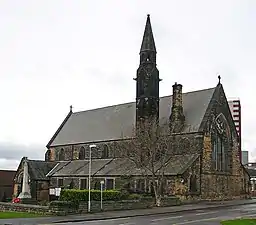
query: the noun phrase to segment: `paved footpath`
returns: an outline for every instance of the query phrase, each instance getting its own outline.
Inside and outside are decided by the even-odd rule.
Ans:
[[[227,207],[251,204],[256,204],[256,199],[252,199],[248,200],[239,200],[216,202],[208,202],[178,206],[166,207],[148,209],[134,210],[116,211],[112,211],[97,213],[88,214],[80,215],[75,215],[55,217],[28,218],[14,219],[0,219],[0,225],[6,224],[11,225],[25,225],[44,224],[59,223],[64,224],[70,222],[74,223],[75,222],[103,220],[114,219],[129,218],[141,216],[159,215],[172,214],[176,214],[180,212],[188,213],[186,212],[192,212],[196,210],[211,209],[215,209]]]
[[[227,220],[238,218],[251,218],[256,217],[256,204],[249,204],[247,205],[232,206],[226,207],[223,211],[223,208],[213,208],[201,209],[189,211],[178,212],[174,214],[160,214],[145,216],[141,216],[121,218],[102,220],[85,221],[81,222],[60,223],[57,225],[103,225],[101,224],[108,225],[220,225],[220,221]]]

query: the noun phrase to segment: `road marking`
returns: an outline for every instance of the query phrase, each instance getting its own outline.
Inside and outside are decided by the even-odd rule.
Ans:
[[[163,220],[167,220],[180,218],[184,217],[182,216],[174,216],[172,217],[166,217],[157,219],[151,220],[151,222],[155,222]]]
[[[123,223],[118,225],[134,225],[136,223],[130,222],[132,223],[129,222],[127,223]]]
[[[116,218],[110,219],[112,218],[107,219],[97,220],[98,219],[91,221],[84,221],[87,223],[92,223],[105,222],[114,221],[123,220],[127,220],[131,219],[131,217],[127,217],[125,218]],[[126,225],[127,225],[127,223],[123,223]],[[71,223],[73,223],[72,221]]]
[[[216,220],[218,218],[214,217],[212,218],[202,219],[189,221],[179,222],[181,223],[176,223],[173,225],[179,225],[188,224],[200,222],[212,220]]]
[[[229,209],[226,211],[241,211],[243,209],[239,208],[241,209]]]
[[[211,214],[218,213],[218,211],[214,211],[210,212],[206,212],[194,214],[195,215],[197,216]]]

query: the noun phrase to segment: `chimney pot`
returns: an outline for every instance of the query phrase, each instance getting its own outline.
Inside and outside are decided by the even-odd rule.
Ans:
[[[180,132],[183,127],[185,121],[185,117],[183,111],[183,107],[182,90],[182,86],[181,84],[177,84],[177,82],[175,82],[175,84],[171,87],[173,87],[172,104],[172,108],[170,118],[170,128],[171,132]]]

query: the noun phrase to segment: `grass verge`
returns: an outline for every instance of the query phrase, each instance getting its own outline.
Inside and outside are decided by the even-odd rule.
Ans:
[[[23,212],[0,212],[0,219],[5,219],[20,218],[29,218],[38,217],[42,217],[43,215],[33,213]]]
[[[238,220],[234,220],[222,221],[221,224],[224,225],[256,225],[256,219],[236,219]]]

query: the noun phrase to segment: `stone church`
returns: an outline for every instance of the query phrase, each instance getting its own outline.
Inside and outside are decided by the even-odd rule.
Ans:
[[[166,194],[179,196],[184,198],[213,199],[229,199],[245,197],[249,190],[249,176],[240,161],[239,156],[240,152],[238,135],[231,114],[223,86],[220,81],[220,76],[216,87],[186,93],[182,93],[182,85],[174,83],[172,96],[159,97],[159,72],[157,68],[157,53],[149,15],[148,14],[140,52],[139,66],[135,80],[136,84],[136,102],[124,103],[85,111],[73,112],[71,106],[68,114],[47,145],[47,150],[45,154],[45,161],[28,160],[30,183],[32,197],[38,200],[47,199],[47,192],[50,187],[68,187],[80,189],[88,189],[89,153],[90,145],[96,145],[91,149],[92,165],[92,189],[99,189],[100,181],[104,179],[105,189],[118,189],[126,187],[135,191],[146,192],[150,191],[150,185],[136,169],[128,175],[126,161],[120,152],[119,144],[125,141],[124,137],[131,138],[133,134],[133,129],[143,118],[156,117],[162,126],[167,126],[173,130],[172,135],[176,135],[176,151],[170,152],[172,156],[168,162],[168,168],[165,175],[167,177],[165,187]],[[14,196],[21,191],[23,159],[22,159],[15,177]],[[124,177],[130,176],[128,180]]]

